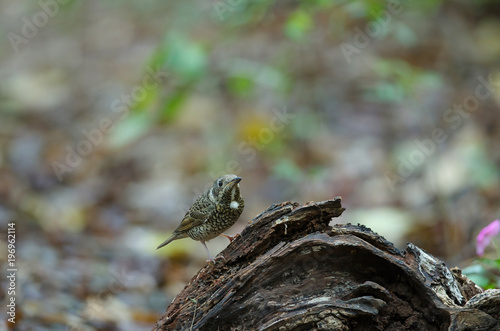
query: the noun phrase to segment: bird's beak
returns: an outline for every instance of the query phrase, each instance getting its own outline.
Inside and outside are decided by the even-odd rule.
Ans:
[[[243,179],[240,177],[236,177],[227,184],[226,183],[226,187],[227,185],[231,185],[233,186],[240,182]]]

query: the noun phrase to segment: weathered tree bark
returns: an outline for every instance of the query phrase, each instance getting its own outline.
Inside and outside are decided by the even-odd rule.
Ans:
[[[220,254],[215,263],[205,266],[173,301],[158,321],[154,330],[500,330],[500,290],[483,291],[461,274],[459,269],[449,270],[443,263],[412,244],[403,252],[364,226],[344,225],[329,226],[331,219],[342,214],[341,198],[337,197],[331,200],[302,205],[292,202],[277,203],[255,218],[229,246]]]

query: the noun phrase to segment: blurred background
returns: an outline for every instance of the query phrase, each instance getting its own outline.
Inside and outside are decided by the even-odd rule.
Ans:
[[[192,202],[222,174],[234,173],[242,177],[241,189],[247,205],[241,219],[226,233],[235,234],[271,204],[291,200],[302,203],[342,196],[346,212],[332,223],[363,223],[403,249],[409,240],[452,266],[467,267],[475,260],[475,237],[480,229],[500,216],[500,105],[500,6],[497,1],[326,1],[219,0],[186,2],[45,0],[16,2],[1,0],[0,5],[0,222],[2,230],[12,221],[16,227],[17,312],[14,330],[149,330],[174,297],[205,264],[206,254],[200,243],[184,238],[158,251],[154,249],[174,231]],[[214,256],[229,244],[222,236],[207,243]],[[0,237],[0,262],[5,266],[7,254],[6,234]],[[1,297],[6,297],[7,278],[2,277]]]

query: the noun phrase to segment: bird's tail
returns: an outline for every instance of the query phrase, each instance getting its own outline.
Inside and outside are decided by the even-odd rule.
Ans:
[[[175,240],[185,238],[186,236],[186,235],[175,233],[172,236],[159,245],[156,249],[158,249],[165,246],[171,242]]]

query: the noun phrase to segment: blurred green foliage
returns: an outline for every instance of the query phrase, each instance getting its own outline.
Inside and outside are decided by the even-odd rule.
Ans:
[[[289,15],[286,23],[284,28],[285,34],[288,38],[297,42],[304,40],[307,36],[308,32],[312,30],[313,26],[313,22],[310,14],[302,10],[298,10]]]
[[[484,289],[489,289],[500,288],[500,277],[497,275],[500,270],[500,259],[478,258],[477,261],[462,270],[463,274],[465,275],[472,281],[479,286]]]
[[[218,0],[198,3],[118,0],[102,2],[68,1],[15,55],[6,37],[0,54],[6,58],[0,82],[0,184],[0,219],[20,219],[19,261],[23,261],[26,293],[23,304],[36,330],[51,330],[73,318],[58,315],[72,307],[78,312],[109,289],[109,267],[134,276],[114,296],[126,309],[115,311],[104,301],[98,310],[106,313],[106,319],[82,320],[82,328],[120,329],[125,315],[137,318],[137,311],[154,311],[145,329],[151,329],[159,314],[204,262],[205,252],[198,256],[200,264],[187,259],[197,257],[199,243],[181,240],[156,253],[153,249],[176,227],[193,199],[219,174],[237,171],[244,179],[242,186],[247,204],[239,227],[273,203],[290,199],[301,202],[341,195],[348,209],[339,221],[365,224],[402,248],[408,240],[455,265],[464,266],[471,256],[467,250],[478,227],[477,215],[498,219],[500,174],[498,170],[498,90],[482,102],[479,110],[463,115],[455,128],[443,119],[444,112],[475,92],[478,76],[500,73],[497,0],[465,1],[400,1],[402,13],[390,15],[390,23],[368,37],[348,62],[339,45],[363,40],[357,34],[387,18],[390,1],[374,0],[255,0]],[[14,6],[0,12],[3,33],[20,32],[25,19],[42,18],[40,2],[9,2]],[[415,140],[429,139],[437,127],[449,138],[416,162],[392,189],[387,183],[386,173],[397,174],[402,161],[417,155]],[[499,259],[477,259],[462,272],[483,288],[498,287]],[[146,86],[143,80],[153,71],[162,71],[166,78],[156,85]],[[52,163],[71,163],[62,182],[55,177]],[[97,132],[98,122],[109,115],[115,130]],[[79,146],[92,150],[82,157],[73,152]],[[221,250],[228,243],[215,240],[209,244]],[[122,112],[109,114],[117,100]],[[128,103],[121,100],[121,91],[132,97]],[[294,119],[281,119],[285,108]],[[95,133],[90,139],[82,130]],[[141,328],[125,325],[127,331]]]
[[[365,96],[366,100],[393,103],[399,103],[404,102],[416,94],[417,91],[424,89],[432,89],[442,87],[442,80],[438,73],[431,71],[425,71],[421,68],[413,66],[407,62],[396,59],[379,59],[374,63],[373,70],[379,77],[375,84],[367,88]]]

